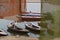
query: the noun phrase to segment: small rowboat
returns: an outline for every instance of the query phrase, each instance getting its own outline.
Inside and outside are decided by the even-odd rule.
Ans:
[[[31,24],[26,24],[25,27],[26,25],[26,29],[33,31],[40,33],[40,26],[38,26]]]
[[[23,29],[18,27],[15,25],[13,26],[12,24],[12,27],[8,26],[8,28],[11,32],[12,31],[20,33],[27,33],[30,32],[26,29]]]
[[[0,36],[7,36],[8,35],[4,30],[0,29]]]

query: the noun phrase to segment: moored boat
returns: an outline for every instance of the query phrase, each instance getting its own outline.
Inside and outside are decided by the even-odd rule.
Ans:
[[[36,32],[40,33],[40,26],[35,25],[31,24],[26,24],[25,27],[26,25],[26,29]]]
[[[0,36],[7,36],[8,35],[4,30],[0,29]]]
[[[8,26],[8,29],[15,32],[22,33],[27,33],[30,32],[26,29],[23,29],[16,26],[17,25],[11,25],[13,26]]]

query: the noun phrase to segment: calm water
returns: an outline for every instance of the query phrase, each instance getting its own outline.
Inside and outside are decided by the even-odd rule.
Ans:
[[[7,25],[12,22],[14,22],[14,21],[2,19],[0,19],[0,29],[4,29],[8,34],[8,36],[19,35],[21,35],[16,33],[6,31],[8,30]],[[41,35],[31,32],[27,33],[26,35],[22,35],[25,36],[35,37],[39,37]],[[21,22],[16,25],[21,28],[25,28],[25,22]],[[37,22],[32,22],[35,24],[37,24]]]

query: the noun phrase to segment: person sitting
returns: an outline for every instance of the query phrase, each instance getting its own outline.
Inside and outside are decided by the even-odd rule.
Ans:
[[[17,21],[14,22],[13,22],[10,24],[14,27],[11,27],[18,30],[23,30],[15,25],[17,25]]]
[[[14,26],[13,23],[11,23],[6,26],[10,27],[13,27]]]
[[[17,22],[17,21],[13,22],[11,24],[15,30]]]

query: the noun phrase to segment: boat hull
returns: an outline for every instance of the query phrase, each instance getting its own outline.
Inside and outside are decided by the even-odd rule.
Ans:
[[[3,31],[5,30],[0,29],[0,36],[7,36],[8,35],[7,32]]]
[[[22,31],[21,29],[21,31],[11,28],[8,27],[8,30],[18,33],[28,33],[28,31]]]
[[[0,34],[0,36],[7,36],[9,34]]]
[[[40,30],[34,29],[29,27],[25,25],[25,28],[33,32],[40,33]]]

